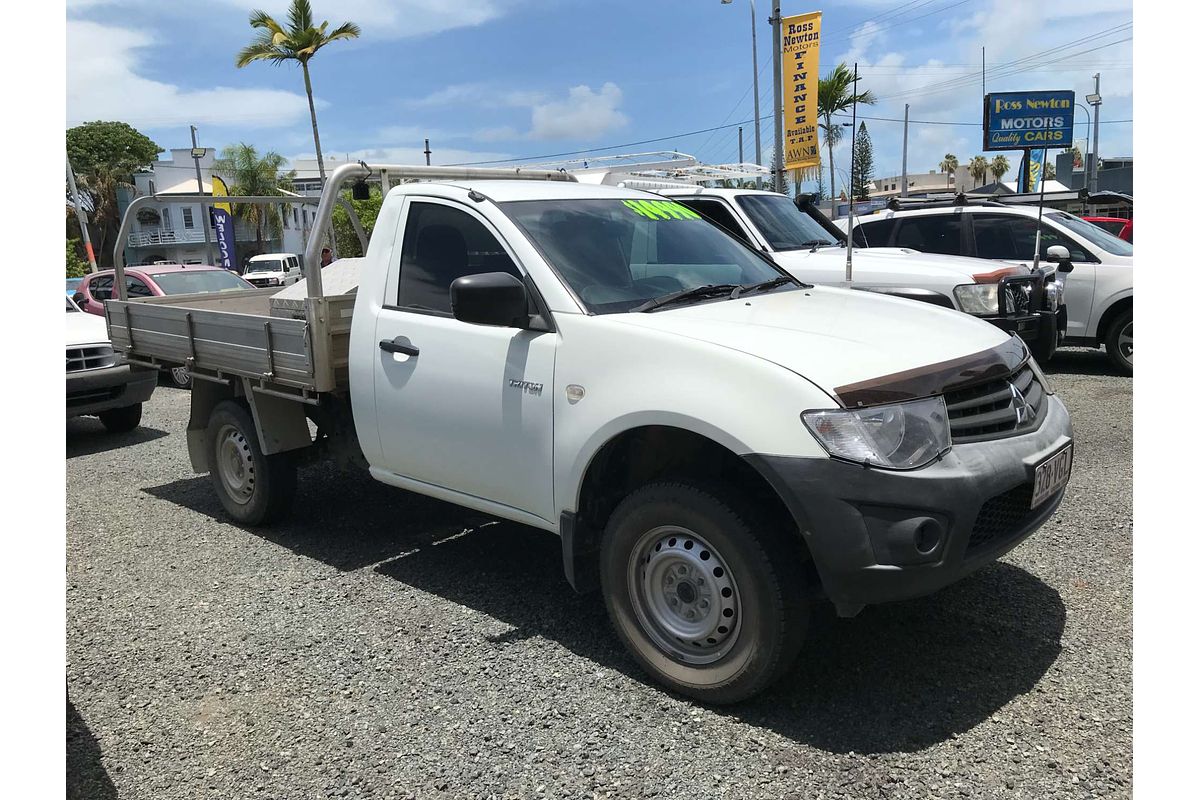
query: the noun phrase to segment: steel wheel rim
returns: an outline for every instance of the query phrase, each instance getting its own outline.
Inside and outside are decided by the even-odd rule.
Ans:
[[[740,594],[727,562],[716,549],[692,531],[678,526],[660,526],[645,533],[631,552],[628,567],[628,579],[632,604],[642,628],[660,649],[675,660],[700,666],[718,661],[732,649],[740,634],[742,616]]]
[[[186,367],[177,367],[171,368],[170,372],[173,382],[179,386],[185,386],[189,384],[191,379]]]
[[[253,455],[248,442],[242,432],[232,425],[223,425],[218,433],[217,440],[215,468],[228,496],[241,506],[249,503],[253,496],[255,485],[255,475]]]
[[[1117,342],[1117,347],[1122,357],[1132,365],[1133,356],[1133,335],[1132,331],[1133,325],[1132,320],[1121,329],[1118,335]]]

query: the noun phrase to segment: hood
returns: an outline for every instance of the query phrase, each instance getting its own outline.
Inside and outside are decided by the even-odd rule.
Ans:
[[[974,282],[973,275],[995,271],[986,261],[958,256],[925,253],[907,248],[885,247],[855,247],[853,255],[853,276],[855,280],[869,281],[873,285],[912,285],[923,280],[952,282],[956,285]],[[775,252],[771,255],[777,262],[803,280],[814,280],[816,275],[805,275],[805,268],[820,270],[823,276],[834,265],[843,276],[846,253],[845,247],[823,247],[813,251],[806,250]]]
[[[66,346],[100,343],[108,343],[109,339],[105,318],[93,314],[82,312],[66,312]]]
[[[942,364],[1003,345],[1011,338],[992,325],[962,313],[927,304],[860,291],[822,286],[726,301],[711,302],[644,313],[627,313],[615,318],[626,324],[651,328],[733,349],[768,360],[808,379],[832,395],[837,388],[907,371]]]

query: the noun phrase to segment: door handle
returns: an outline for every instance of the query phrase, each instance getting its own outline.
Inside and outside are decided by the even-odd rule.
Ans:
[[[413,345],[404,337],[397,337],[392,340],[380,340],[379,345],[380,349],[386,352],[393,353],[399,353],[414,357],[419,355],[419,348]]]

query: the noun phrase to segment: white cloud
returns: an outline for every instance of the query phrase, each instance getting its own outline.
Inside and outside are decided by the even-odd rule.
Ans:
[[[571,88],[566,101],[545,103],[533,106],[530,136],[537,139],[592,139],[628,125],[628,117],[617,109],[623,97],[620,88],[613,83],[607,81],[597,93],[585,84]]]
[[[67,122],[72,124],[99,119],[119,119],[139,127],[162,127],[195,123],[252,127],[276,127],[290,125],[308,116],[307,100],[304,95],[280,90],[215,87],[210,89],[186,90],[175,85],[146,78],[138,74],[139,61],[137,51],[154,43],[153,36],[143,32],[70,18],[67,23]]]

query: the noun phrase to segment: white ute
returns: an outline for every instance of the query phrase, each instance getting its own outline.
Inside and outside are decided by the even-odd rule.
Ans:
[[[143,403],[151,397],[157,382],[157,372],[121,364],[110,342],[104,321],[94,315],[85,313],[68,297],[66,301],[66,417],[97,416],[108,432],[126,432],[136,429],[140,423]]]
[[[289,286],[302,278],[299,257],[294,253],[268,253],[251,257],[248,262],[243,277],[253,285],[261,287],[270,287]]]
[[[106,308],[114,343],[139,364],[189,363],[196,380],[187,437],[193,469],[206,473],[228,515],[241,524],[264,525],[286,514],[295,492],[297,461],[321,455],[361,462],[383,482],[560,535],[566,578],[579,590],[601,588],[618,636],[650,675],[675,691],[715,704],[747,699],[784,674],[800,651],[811,603],[824,597],[848,617],[867,605],[930,593],[995,560],[1043,525],[1060,504],[1072,465],[1072,431],[1067,412],[1020,339],[956,311],[870,293],[804,284],[681,204],[635,190],[584,184],[552,171],[376,166],[386,195],[363,258],[344,267],[358,277],[356,289],[325,296],[336,266],[308,275],[303,299],[256,289],[230,295],[110,301]],[[335,169],[320,201],[307,256],[315,258],[341,188],[369,174],[364,164]]]

